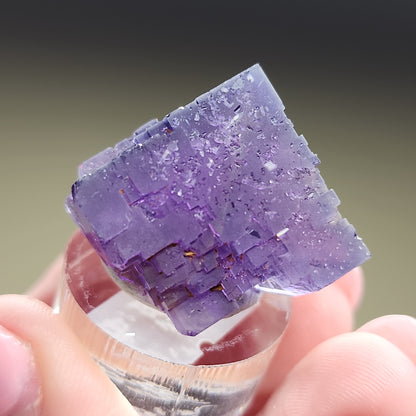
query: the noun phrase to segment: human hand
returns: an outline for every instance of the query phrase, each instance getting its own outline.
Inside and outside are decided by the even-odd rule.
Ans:
[[[413,318],[401,316],[380,317],[352,333],[354,312],[359,303],[363,288],[361,269],[355,269],[337,282],[319,292],[294,298],[290,322],[256,396],[248,415],[363,415],[416,415],[414,397],[416,390],[416,322]],[[136,415],[135,411],[102,371],[97,367],[79,341],[58,315],[54,315],[49,306],[54,298],[62,264],[61,257],[51,267],[44,277],[30,292],[30,296],[6,295],[0,297],[0,415]]]
[[[333,284],[318,292],[293,299],[292,314],[289,324],[256,397],[250,415],[258,414],[257,410],[263,408],[260,416],[312,416],[342,416],[346,415],[363,416],[416,416],[416,320],[412,317],[400,315],[383,316],[369,322],[353,332],[354,315],[363,294],[363,278],[361,268],[356,268]]]

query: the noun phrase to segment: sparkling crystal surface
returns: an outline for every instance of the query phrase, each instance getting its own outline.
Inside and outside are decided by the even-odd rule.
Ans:
[[[333,190],[328,190],[317,167],[319,160],[310,150],[304,137],[296,133],[291,122],[285,115],[283,103],[259,65],[254,65],[184,107],[180,107],[160,121],[152,120],[112,148],[108,148],[82,164],[79,169],[79,175],[66,202],[67,209],[105,262],[114,278],[125,290],[165,311],[181,334],[195,335],[224,317],[235,313],[255,303],[262,288],[292,295],[307,293],[323,288],[369,258],[369,252],[351,224],[338,213],[339,200]]]

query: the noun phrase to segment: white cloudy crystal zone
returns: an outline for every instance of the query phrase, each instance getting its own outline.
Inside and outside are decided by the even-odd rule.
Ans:
[[[202,356],[201,345],[206,343],[215,344],[250,313],[251,308],[233,316],[220,321],[198,335],[191,337],[182,334],[178,332],[170,319],[162,312],[141,303],[125,292],[120,291],[91,311],[88,316],[97,326],[105,332],[111,334],[113,338],[133,349],[166,361],[189,365],[194,363]]]

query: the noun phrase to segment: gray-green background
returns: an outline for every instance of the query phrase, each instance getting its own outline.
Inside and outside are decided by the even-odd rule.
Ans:
[[[18,2],[0,7],[0,180],[1,192],[0,293],[21,292],[30,285],[56,255],[63,250],[75,227],[64,211],[63,202],[76,176],[77,165],[95,153],[127,136],[142,123],[165,114],[254,63],[260,62],[278,91],[298,132],[304,134],[322,162],[321,170],[329,186],[334,188],[342,201],[341,211],[355,226],[374,256],[364,267],[367,276],[365,299],[358,317],[359,324],[380,314],[397,313],[416,314],[414,298],[416,283],[414,268],[415,196],[415,118],[414,3],[410,1],[345,1],[279,2],[256,1],[154,2],[149,5],[131,1]]]

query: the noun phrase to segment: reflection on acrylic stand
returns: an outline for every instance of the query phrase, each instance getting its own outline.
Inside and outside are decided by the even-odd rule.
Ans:
[[[141,415],[241,415],[249,404],[259,380],[264,373],[286,327],[290,310],[290,298],[281,295],[264,293],[258,304],[234,316],[220,321],[197,336],[189,337],[178,333],[165,314],[135,300],[119,289],[107,273],[98,256],[81,233],[77,232],[69,244],[65,258],[65,266],[57,303],[57,311],[62,315],[90,352],[93,357]]]

